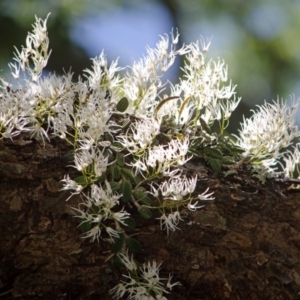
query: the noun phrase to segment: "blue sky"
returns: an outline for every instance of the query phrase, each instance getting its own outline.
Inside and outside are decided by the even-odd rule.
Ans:
[[[102,13],[100,12],[95,13],[91,12],[82,18],[77,20],[72,28],[71,35],[74,41],[85,49],[90,57],[95,57],[104,49],[109,60],[114,60],[119,57],[119,62],[121,66],[131,65],[133,60],[137,60],[147,53],[145,50],[146,46],[154,47],[159,38],[159,35],[170,32],[172,28],[172,20],[168,12],[163,6],[156,3],[149,3],[141,2],[133,7],[120,5],[111,7]]]

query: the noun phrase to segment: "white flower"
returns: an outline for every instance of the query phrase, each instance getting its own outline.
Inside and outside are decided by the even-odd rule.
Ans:
[[[97,142],[102,136],[105,132],[111,132],[111,124],[108,122],[112,114],[112,110],[111,106],[109,102],[106,98],[106,94],[105,90],[98,89],[93,91],[87,98],[85,102],[80,105],[77,109],[75,116],[73,113],[74,127],[78,132],[78,140],[84,140],[87,138],[92,138]]]
[[[294,147],[293,146],[293,151],[289,150],[284,156],[283,160],[284,164],[283,169],[286,177],[292,177],[292,176],[297,168],[299,168],[300,160],[300,143],[296,143],[298,144]]]
[[[257,177],[263,184],[265,183],[267,178],[272,178],[277,177],[279,173],[277,172],[279,164],[280,166],[281,164],[274,158],[268,158],[270,159],[265,159],[260,163],[262,164],[252,164],[251,169],[252,176]]]
[[[277,102],[273,101],[273,104],[267,103],[258,107],[251,118],[245,119],[241,125],[242,127],[239,133],[237,144],[240,147],[245,150],[244,157],[250,156],[262,160],[272,158],[278,159],[283,155],[278,152],[291,144],[292,140],[299,136],[299,131],[295,123],[295,116],[299,102],[299,101],[292,103],[294,104],[290,107],[282,101],[277,100]]]
[[[177,201],[188,195],[191,195],[195,189],[197,180],[197,176],[193,177],[194,178],[189,179],[186,176],[182,177],[172,178],[167,181],[162,182],[158,187],[158,189],[154,188],[152,183],[151,188],[153,192],[151,194],[154,196],[158,197],[159,193],[160,192],[162,196],[163,197],[169,200],[172,200]]]
[[[83,191],[83,186],[70,179],[69,175],[65,175],[64,179],[60,181],[62,182],[64,186],[63,187],[61,190],[65,190],[76,191],[70,194],[72,195],[66,200],[69,200],[73,195],[81,193],[82,189]]]
[[[171,283],[172,277],[169,273],[169,278],[167,284],[167,288],[170,290],[172,290],[173,287],[177,285],[181,285],[180,282],[176,282],[172,284]]]
[[[50,14],[48,14],[45,20],[40,20],[42,19],[36,17],[36,21],[33,26],[33,32],[28,34],[26,41],[26,47],[23,47],[20,53],[16,48],[15,56],[14,60],[18,63],[19,67],[15,64],[8,64],[11,69],[12,76],[19,79],[19,74],[20,70],[25,73],[26,69],[30,75],[30,81],[37,82],[41,74],[44,67],[46,66],[50,53],[48,54],[49,39],[47,33],[47,25],[46,27],[47,20]]]
[[[128,256],[128,251],[126,254],[120,253],[118,255],[119,258],[126,268],[130,271],[135,271],[137,270],[137,266],[133,258],[133,256],[132,255],[130,259]]]
[[[106,180],[105,182],[106,186],[106,190],[100,185],[101,186],[94,184],[91,186],[91,192],[89,198],[87,195],[86,198],[87,200],[92,202],[95,206],[99,207],[104,218],[112,217],[114,213],[110,210],[114,207],[119,204],[118,198],[119,199],[122,195],[117,193],[113,193],[111,189],[110,185]],[[122,213],[125,211],[121,211]]]
[[[200,208],[204,207],[204,205],[197,206],[198,202],[198,201],[194,203],[193,204],[191,200],[187,206],[187,208],[191,211],[195,211]],[[213,200],[212,198],[211,200]]]
[[[180,214],[177,210],[176,212],[172,213],[171,212],[168,216],[164,214],[159,218],[156,218],[160,220],[160,226],[161,230],[162,230],[166,229],[167,231],[168,236],[169,234],[169,230],[174,231],[177,229],[179,229],[177,226],[180,220],[183,221],[181,218]]]
[[[161,262],[158,266],[155,260],[154,262],[153,260],[152,265],[148,260],[148,262],[146,265],[144,262],[142,270],[143,275],[142,276],[146,279],[148,280],[153,278],[153,277],[157,279],[159,278],[159,269],[161,265]]]
[[[100,177],[106,170],[108,165],[109,165],[108,160],[108,156],[104,158],[103,152],[98,149],[95,149],[95,146],[92,146],[93,139],[85,139],[87,140],[80,141],[80,145],[77,152],[75,154],[74,160],[75,166],[74,166],[77,170],[85,172],[85,171],[88,166],[92,166],[96,176]]]
[[[142,119],[132,124],[130,130],[132,133],[127,132],[126,136],[117,136],[118,140],[128,151],[132,153],[141,152],[149,146],[152,142],[155,137],[159,132],[160,126],[160,122],[152,117]]]
[[[50,141],[47,130],[45,130],[41,124],[35,119],[33,125],[31,126],[26,127],[23,131],[27,131],[31,134],[30,138],[35,137],[39,140],[42,140],[44,145],[45,143],[44,137],[45,138],[50,142]]]
[[[119,235],[120,232],[117,231],[110,227],[106,227],[106,231],[109,235],[111,239],[117,238],[121,237]]]
[[[121,211],[114,213],[112,213],[112,218],[123,224],[123,225],[127,226],[127,224],[125,222],[126,218],[127,220],[129,215],[130,217],[130,214],[123,209]]]
[[[128,275],[123,275],[128,281],[123,281],[110,290],[110,294],[114,294],[114,298],[119,299],[124,296],[128,296],[127,299],[138,300],[168,300],[162,295],[165,293],[169,293],[168,289],[171,290],[175,286],[181,284],[178,282],[171,284],[172,277],[170,274],[166,286],[162,282],[168,279],[159,277],[159,272],[161,264],[159,264],[155,261],[144,263],[139,273],[137,273],[137,266],[133,259],[133,257],[129,258],[128,253],[124,254],[120,253],[118,256],[125,267],[129,270]]]
[[[165,106],[170,108],[169,116],[173,114],[173,120],[178,124],[184,124],[188,122],[193,112],[197,112],[194,118],[198,125],[201,125],[199,119],[201,111],[201,117],[210,127],[216,119],[219,121],[223,118],[227,120],[240,101],[240,98],[236,99],[235,92],[235,87],[230,83],[226,85],[228,71],[224,61],[220,60],[215,61],[211,60],[206,62],[205,56],[210,44],[210,40],[206,45],[203,39],[187,46],[189,52],[186,56],[186,62],[183,68],[184,77],[176,86],[171,86],[172,92],[172,96],[178,96],[177,109],[174,101],[170,101]]]
[[[165,146],[160,145],[148,150],[148,155],[146,161],[146,165],[156,169],[156,172],[161,173],[165,173],[163,172],[171,167],[175,167],[180,166],[186,163],[191,157],[186,158],[188,150],[189,143],[189,139],[190,138],[186,137],[182,140],[178,138],[172,140]]]
[[[126,284],[120,283],[118,284],[108,292],[111,294],[114,294],[114,298],[119,299],[123,297],[127,292],[127,288]]]
[[[210,190],[209,189],[208,187],[202,194],[198,195],[198,198],[201,200],[213,200],[216,198],[212,197],[210,196],[214,194],[213,192],[208,194],[206,193]],[[200,208],[199,206],[198,208]]]
[[[86,232],[81,235],[83,239],[84,238],[92,238],[92,241],[95,241],[97,239],[98,243],[99,242],[99,238],[101,234],[101,230],[100,225],[95,225],[92,229]]]
[[[164,86],[161,82],[161,77],[173,64],[177,55],[183,55],[189,50],[184,46],[178,50],[174,49],[177,43],[179,35],[174,36],[172,32],[172,40],[170,44],[168,35],[161,36],[161,40],[157,44],[155,49],[147,48],[147,56],[137,62],[134,62],[131,68],[131,72],[126,74],[124,82],[124,92],[130,103],[127,112],[132,113],[139,117],[143,117],[151,115],[157,104],[156,98],[159,94],[159,90]]]
[[[170,141],[167,145],[159,145],[149,149],[143,156],[138,157],[136,161],[128,165],[132,166],[135,170],[135,174],[139,173],[144,177],[150,172],[149,168],[153,168],[152,173],[163,174],[161,175],[172,177],[178,177],[180,174],[180,170],[176,168],[186,163],[191,157],[186,158],[188,150],[189,142],[189,138],[185,137],[183,140],[179,139],[175,139]]]
[[[122,80],[117,76],[115,76],[116,72],[117,72],[123,69],[117,66],[117,61],[113,61],[108,68],[108,63],[105,55],[103,50],[100,55],[92,60],[93,62],[92,69],[85,69],[85,76],[88,80],[90,87],[95,90],[99,90],[99,88],[104,89],[113,90],[121,84]]]
[[[120,236],[118,232],[110,227],[105,226],[101,223],[108,219],[116,220],[125,225],[124,220],[130,215],[122,209],[121,211],[117,212],[112,211],[112,208],[119,204],[118,199],[122,196],[118,194],[113,192],[109,183],[105,180],[106,190],[101,186],[94,184],[91,187],[91,191],[89,196],[84,194],[83,195],[85,199],[84,202],[80,203],[78,208],[72,208],[77,213],[76,217],[82,220],[81,224],[88,222],[93,224],[93,228],[87,232],[82,235],[83,238],[87,238],[91,237],[93,240],[97,239],[98,240],[101,234],[101,227],[105,227],[107,232],[111,238]],[[71,183],[75,183],[71,181],[69,185],[64,188],[70,187]],[[67,182],[70,181],[67,177]]]

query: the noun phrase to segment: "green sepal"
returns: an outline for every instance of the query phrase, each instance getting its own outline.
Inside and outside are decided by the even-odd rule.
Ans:
[[[116,108],[116,110],[120,112],[125,112],[129,105],[129,102],[127,98],[125,97],[124,97],[117,103]]]
[[[144,207],[143,205],[139,207],[138,210],[139,214],[145,219],[150,219],[152,216],[151,210],[145,206]]]
[[[131,237],[127,238],[125,240],[126,245],[129,250],[133,252],[137,252],[141,250],[141,244],[135,239]]]
[[[130,181],[126,179],[124,180],[123,180],[121,185],[122,193],[123,194],[122,199],[121,199],[123,203],[127,203],[131,200],[132,192],[132,185]]]
[[[111,247],[111,251],[114,253],[116,253],[120,252],[123,246],[124,240],[124,232],[120,232],[118,233],[119,237],[118,238],[116,237],[113,238],[113,242],[114,241]]]

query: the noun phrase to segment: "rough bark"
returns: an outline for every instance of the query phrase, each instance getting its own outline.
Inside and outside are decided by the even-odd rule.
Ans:
[[[173,281],[180,281],[182,285],[174,287],[167,299],[286,299],[300,299],[300,205],[299,193],[288,186],[271,180],[264,185],[253,178],[245,167],[238,170],[237,174],[227,177],[222,174],[216,174],[199,162],[189,163],[187,172],[197,172],[199,179],[197,190],[201,193],[209,186],[215,193],[216,200],[208,202],[203,209],[195,212],[183,211],[184,221],[179,224],[181,231],[171,232],[169,236],[160,230],[157,220],[150,221],[138,220],[139,227],[132,232],[142,245],[142,251],[135,255],[140,262],[154,259],[158,262],[163,262],[161,269],[161,277],[168,277],[169,273],[173,274]],[[1,232],[0,251],[0,294],[2,299],[111,299],[107,291],[120,281],[122,270],[113,268],[109,260],[111,256],[110,245],[105,239],[94,243],[81,239],[77,220],[70,215],[70,207],[75,206],[79,199],[75,197],[66,202],[67,194],[60,191],[61,186],[60,181],[66,174],[74,175],[74,170],[70,165],[66,155],[71,149],[58,139],[52,139],[50,143],[43,144],[22,135],[17,140],[0,142],[0,228]]]

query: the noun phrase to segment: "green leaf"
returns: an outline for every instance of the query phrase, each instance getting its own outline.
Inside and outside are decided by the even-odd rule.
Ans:
[[[220,160],[214,159],[216,158],[207,157],[206,159],[209,165],[213,170],[216,174],[217,173],[221,171],[221,165],[219,161]]]
[[[96,183],[102,183],[106,180],[104,179],[107,179],[107,172],[105,171],[99,178],[98,176]]]
[[[127,238],[125,240],[126,245],[130,251],[135,252],[137,252],[141,250],[141,244],[135,239],[131,237]]]
[[[217,148],[206,147],[205,149],[204,147],[204,152],[207,156],[215,158],[221,159],[223,156],[222,152]]]
[[[90,222],[82,222],[86,220],[84,219],[80,219],[82,223],[79,225],[79,227],[83,233],[85,233],[91,230],[92,228],[92,223]]]
[[[192,147],[193,148],[189,148],[188,152],[196,157],[201,158],[203,158],[203,154],[198,150]]]
[[[211,131],[207,123],[200,117],[200,122],[202,129],[203,129],[208,133],[209,133],[210,135]]]
[[[231,157],[224,157],[221,159],[221,163],[224,164],[228,164],[229,165],[235,163],[234,159]]]
[[[151,210],[145,206],[144,207],[143,205],[139,207],[138,210],[139,214],[145,219],[150,219],[152,216]]]
[[[136,190],[134,192],[133,190],[133,195],[136,200],[140,200],[146,197],[147,197],[147,193],[143,192],[145,191]]]
[[[143,204],[149,206],[151,206],[152,202],[150,198],[149,197],[145,197],[140,200],[139,201]]]
[[[116,162],[118,166],[122,168],[123,166],[124,168],[125,163],[125,159],[123,154],[122,153],[118,153],[116,158]]]
[[[112,180],[120,180],[121,176],[121,169],[118,165],[114,164],[113,164],[109,166],[109,170],[112,177]]]
[[[111,250],[113,253],[117,253],[120,252],[123,246],[124,240],[124,233],[122,232],[120,233],[119,231],[119,236],[120,237],[112,239],[114,240],[114,241],[112,245]]]
[[[124,266],[121,260],[118,255],[114,256],[110,261],[111,263],[114,268],[118,269]],[[118,252],[113,252],[116,253]]]
[[[136,184],[137,184],[138,180],[137,182],[137,179],[129,169],[123,168],[122,167],[121,172],[122,174],[133,183]]]
[[[61,157],[62,161],[66,163],[71,162],[75,161],[74,160],[74,155],[75,151],[73,150],[69,151],[68,153]]]
[[[109,141],[111,143],[115,142],[114,141],[114,140],[111,134],[107,132],[105,132],[104,135],[104,140]]]
[[[132,123],[130,119],[129,118],[124,120],[123,120],[122,124],[119,125],[121,125],[124,132],[126,132]]]
[[[123,147],[121,143],[117,141],[114,141],[112,144],[112,149],[114,149],[116,151],[122,151],[124,147]]]
[[[134,219],[129,217],[123,220],[123,221],[126,226],[130,229],[135,229],[136,227],[136,223]]]
[[[109,183],[113,192],[118,191],[120,189],[121,185],[117,182],[111,182]]]
[[[123,203],[127,203],[131,200],[132,192],[132,186],[130,181],[125,179],[126,180],[123,180],[121,185],[123,197],[122,195],[122,201]]]
[[[74,181],[78,184],[84,187],[87,187],[89,182],[87,180],[85,176],[79,176],[75,178]]]
[[[129,103],[128,99],[125,97],[124,97],[117,103],[116,108],[116,110],[120,112],[125,112],[128,107]]]
[[[151,199],[146,195],[148,195],[145,189],[141,187],[139,187],[134,191],[133,192],[133,197],[139,202],[140,202],[145,205],[150,206],[152,203]]]

